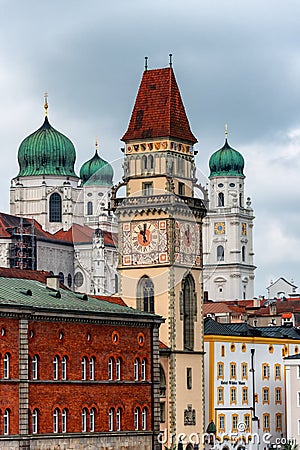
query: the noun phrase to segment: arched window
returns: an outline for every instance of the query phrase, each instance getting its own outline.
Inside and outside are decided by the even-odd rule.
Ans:
[[[160,366],[160,397],[165,397],[166,395],[166,380],[165,373],[161,365]]]
[[[142,413],[142,429],[145,430],[147,429],[147,409],[145,408],[143,408]]]
[[[93,204],[90,200],[87,204],[87,215],[93,215]]]
[[[35,355],[34,356],[32,359],[32,378],[33,380],[37,380],[38,378],[38,357],[39,356]]]
[[[151,279],[147,276],[143,276],[139,281],[138,283],[137,290],[137,309],[148,312],[154,313],[154,285]]]
[[[53,413],[53,431],[54,433],[58,433],[59,429],[59,410],[56,408]]]
[[[94,380],[95,376],[95,358],[93,357],[91,357],[89,363],[89,372],[90,380]]]
[[[154,159],[153,155],[149,155],[148,158],[148,169],[153,170],[154,166]]]
[[[139,360],[137,357],[134,362],[134,380],[137,381],[139,380]]]
[[[52,222],[62,222],[62,202],[61,197],[58,193],[54,193],[50,196],[49,203],[49,221]]]
[[[147,157],[148,156],[144,155],[142,157],[142,171],[146,171],[147,169]]]
[[[137,407],[134,412],[134,429],[137,430],[139,429],[139,421],[140,409]]]
[[[4,413],[3,419],[4,421],[4,435],[9,435],[10,431],[10,410],[8,409],[6,409]]]
[[[218,194],[218,205],[219,207],[223,207],[224,205],[224,193],[220,192]]]
[[[34,409],[32,413],[32,434],[37,434],[38,432],[38,410],[36,409]]]
[[[119,358],[117,358],[116,363],[116,380],[121,380],[121,359]]]
[[[67,283],[69,288],[73,287],[72,286],[72,275],[69,273],[67,277]]]
[[[54,380],[58,380],[59,374],[59,360],[58,356],[55,356],[53,360],[53,378]]]
[[[110,408],[109,413],[109,431],[113,431],[114,429],[114,408]]]
[[[184,349],[193,350],[194,344],[194,324],[195,316],[197,312],[196,307],[196,302],[195,283],[193,278],[189,273],[184,279],[182,283],[183,310],[183,331]]]
[[[113,380],[113,375],[114,359],[111,357],[110,356],[108,363],[108,380]]]
[[[64,274],[61,272],[60,271],[58,275],[60,283],[64,284]]]
[[[86,432],[87,430],[87,410],[85,407],[82,411],[82,432]]]
[[[62,359],[61,365],[62,367],[62,380],[67,380],[67,356],[64,356]]]
[[[116,431],[120,431],[121,429],[121,422],[122,412],[121,408],[119,408],[117,409],[116,418]]]
[[[95,408],[92,408],[90,411],[90,432],[94,432],[95,430]]]
[[[217,260],[220,261],[224,261],[224,247],[221,245],[220,244],[217,248]]]
[[[9,379],[10,377],[10,354],[8,353],[6,353],[4,357],[4,379]]]
[[[142,381],[145,381],[146,379],[146,361],[145,357],[142,361],[141,368],[141,377]]]
[[[242,262],[245,262],[245,246],[242,246]]]
[[[83,357],[81,362],[82,376],[82,380],[86,380],[87,378],[87,358],[85,357]]]
[[[62,433],[66,433],[67,431],[67,410],[65,407],[62,412]]]

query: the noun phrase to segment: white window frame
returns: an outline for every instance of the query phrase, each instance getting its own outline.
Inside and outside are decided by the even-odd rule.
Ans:
[[[114,408],[110,408],[109,413],[109,431],[113,431],[114,429]]]
[[[32,434],[37,434],[38,432],[38,410],[36,409],[34,409],[32,413]]]
[[[53,360],[53,380],[58,380],[59,376],[59,360],[58,356],[55,356]]]
[[[82,421],[82,432],[87,432],[87,408],[83,408],[81,415]]]
[[[91,357],[89,363],[89,374],[90,380],[94,380],[95,378],[95,358],[93,357]]]
[[[142,381],[146,381],[146,360],[144,357],[141,364],[141,379]]]
[[[134,379],[135,381],[139,381],[139,360],[137,357],[134,362]]]
[[[85,357],[82,357],[81,364],[81,378],[83,381],[87,380],[87,357],[83,356]]]
[[[4,357],[4,369],[3,376],[4,374],[4,379],[9,379],[10,377],[10,354],[8,353],[6,353]]]
[[[147,409],[144,407],[142,411],[142,430],[146,430],[147,428]]]
[[[108,380],[113,380],[113,375],[114,359],[111,357],[110,356],[108,363]]]
[[[68,360],[67,356],[63,356],[61,363],[62,371],[62,380],[67,380],[67,360]]]
[[[38,356],[36,355],[34,355],[32,359],[32,378],[33,380],[37,380],[38,378]]]
[[[53,431],[54,433],[58,433],[59,431],[59,412],[58,408],[56,408],[53,413]]]
[[[121,423],[122,411],[120,407],[117,409],[116,418],[116,431],[120,431],[121,429]]]
[[[94,432],[95,430],[95,408],[92,408],[90,411],[90,432]]]
[[[121,358],[117,358],[116,363],[116,380],[121,380]]]
[[[134,413],[134,428],[135,430],[139,430],[139,408],[137,408],[139,407],[135,408]]]
[[[3,416],[4,431],[4,435],[9,435],[10,429],[10,410],[8,409],[6,409]]]
[[[67,431],[67,410],[65,407],[62,412],[62,433],[66,433]]]

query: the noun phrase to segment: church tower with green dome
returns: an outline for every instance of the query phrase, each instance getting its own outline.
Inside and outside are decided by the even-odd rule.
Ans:
[[[102,229],[111,230],[113,217],[108,214],[108,206],[110,198],[113,181],[114,172],[112,166],[106,161],[99,156],[98,146],[98,142],[96,139],[96,147],[94,156],[83,164],[81,167],[80,172],[81,185],[83,189],[84,215],[84,223],[94,228],[100,225]]]
[[[245,201],[244,183],[245,179],[244,170],[244,158],[239,152],[231,147],[228,142],[228,133],[226,127],[226,137],[224,146],[211,155],[209,162],[210,196],[209,209],[203,225],[203,236],[204,245],[203,252],[204,274],[203,280],[205,294],[207,298],[215,301],[253,298],[254,292],[254,273],[255,267],[253,263],[253,223],[254,217],[250,197]]]
[[[18,151],[19,173],[11,182],[10,195],[10,213],[21,217],[34,218],[39,222],[44,230],[54,233],[61,229],[66,231],[71,227],[73,222],[83,223],[83,206],[80,194],[79,179],[74,170],[76,155],[75,147],[69,138],[52,127],[48,119],[48,105],[47,96],[45,96],[45,119],[41,127],[22,141]]]

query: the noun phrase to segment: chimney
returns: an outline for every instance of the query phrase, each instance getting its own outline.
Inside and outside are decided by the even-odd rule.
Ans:
[[[59,276],[51,275],[50,275],[46,277],[46,284],[48,288],[54,290],[58,291],[60,287],[60,283]]]

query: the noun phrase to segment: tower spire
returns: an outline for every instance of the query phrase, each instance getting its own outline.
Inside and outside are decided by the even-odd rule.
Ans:
[[[48,114],[48,94],[49,93],[45,92],[44,97],[44,106],[45,116],[49,115]]]
[[[96,138],[95,143],[96,154],[97,153],[98,153],[99,144],[98,139],[99,138]]]
[[[170,68],[172,68],[173,62],[172,63],[172,58],[173,56],[171,52],[169,55],[169,64]]]
[[[148,58],[146,55],[145,60],[145,68],[144,66],[146,72],[148,69]]]
[[[225,139],[227,142],[228,138],[228,125],[226,122],[225,127]]]

